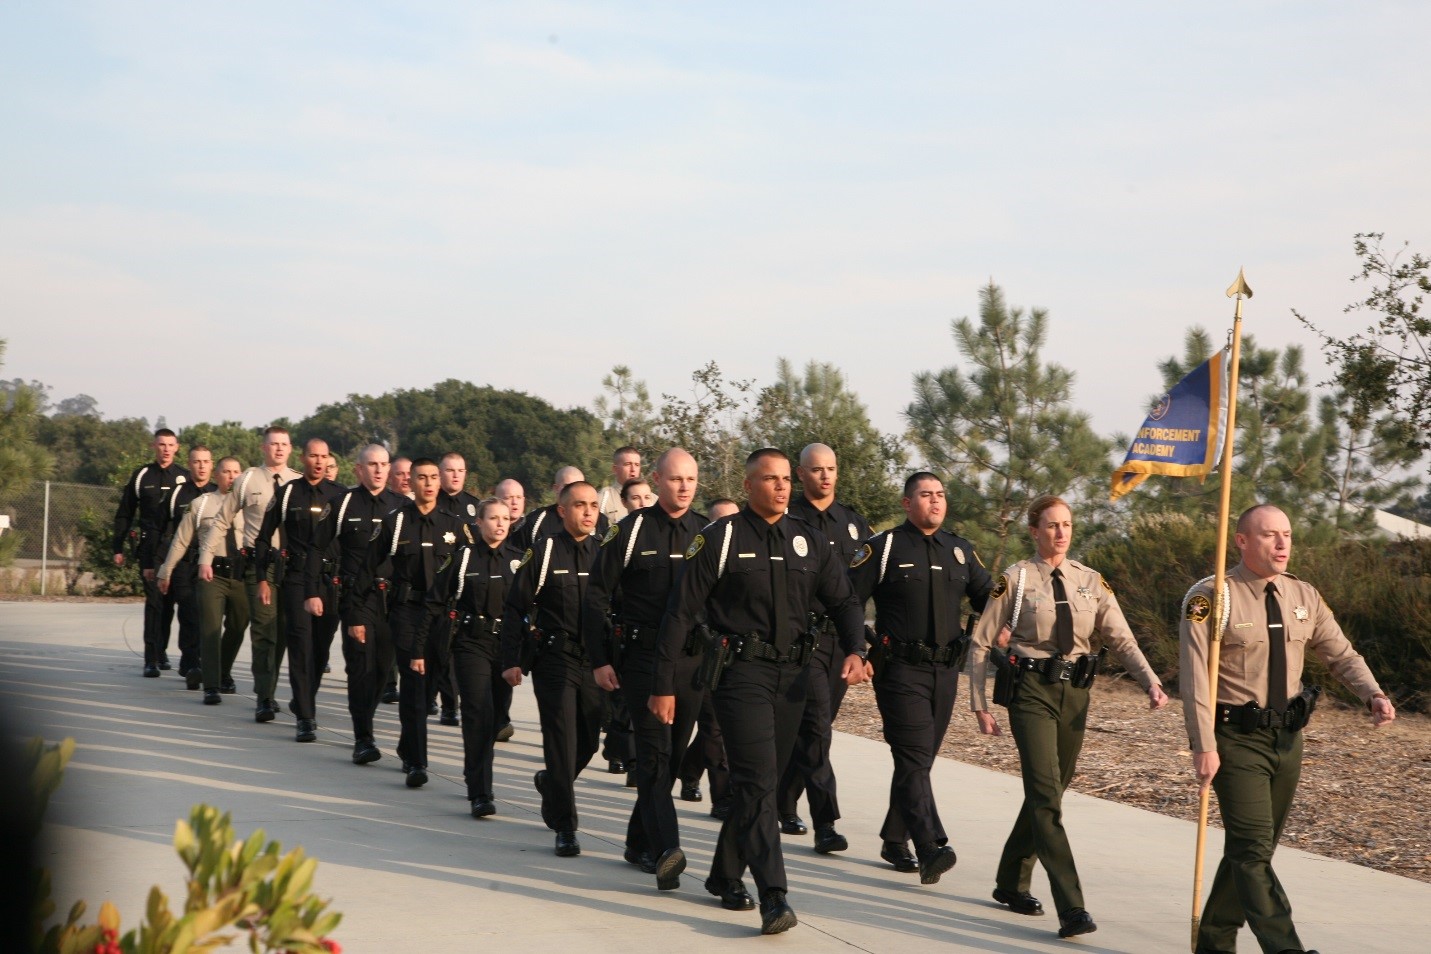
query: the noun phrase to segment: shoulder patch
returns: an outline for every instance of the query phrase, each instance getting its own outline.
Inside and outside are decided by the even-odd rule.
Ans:
[[[1201,594],[1197,594],[1188,601],[1186,613],[1186,619],[1195,623],[1201,623],[1209,617],[1212,609],[1211,604],[1207,597]]]
[[[514,570],[529,563],[534,555],[532,547],[528,547],[519,561],[514,568]]]
[[[685,560],[691,560],[696,556],[704,546],[705,540],[703,534],[699,533],[692,540],[685,553]]]
[[[995,599],[1001,598],[1008,590],[1007,578],[1001,576],[990,594],[990,598]]]
[[[872,547],[867,543],[860,546],[857,550],[850,565],[850,569],[857,568],[866,562],[872,555]]]
[[[614,540],[619,534],[619,526],[613,523],[609,528],[601,542],[601,546],[604,546]]]
[[[1100,573],[1099,580],[1102,586],[1110,595],[1114,594],[1113,588],[1111,586],[1104,577]]]

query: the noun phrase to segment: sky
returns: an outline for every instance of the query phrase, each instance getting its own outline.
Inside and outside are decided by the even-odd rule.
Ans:
[[[1425,118],[1431,5],[1418,2],[1065,3],[419,2],[394,3],[3,3],[0,17],[0,335],[10,343],[1,376],[45,381],[56,399],[87,392],[106,416],[164,417],[169,425],[304,417],[320,404],[455,378],[530,392],[563,407],[590,406],[611,366],[624,363],[658,395],[689,395],[691,371],[714,360],[729,377],[771,382],[778,358],[837,364],[882,429],[902,432],[914,374],[960,363],[949,322],[977,314],[979,290],[992,279],[1015,305],[1049,310],[1047,358],[1076,372],[1073,401],[1103,434],[1135,429],[1190,324],[1225,334],[1234,309],[1223,293],[1242,267],[1254,292],[1244,325],[1262,346],[1305,345],[1314,381],[1329,377],[1314,336],[1291,316],[1294,308],[1345,334],[1366,322],[1341,310],[1356,297],[1352,235],[1371,230],[1431,252],[1431,125]]]

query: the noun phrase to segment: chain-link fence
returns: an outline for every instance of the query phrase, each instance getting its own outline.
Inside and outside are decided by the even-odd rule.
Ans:
[[[87,590],[89,583],[82,569],[89,546],[111,523],[118,501],[119,489],[111,487],[34,480],[29,487],[0,504],[0,592],[48,595],[70,593]]]

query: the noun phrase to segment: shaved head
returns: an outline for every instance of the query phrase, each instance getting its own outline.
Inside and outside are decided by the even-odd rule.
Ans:
[[[799,454],[799,465],[807,467],[812,466],[812,461],[818,456],[828,455],[832,460],[835,456],[834,450],[826,444],[816,442],[806,445]]]

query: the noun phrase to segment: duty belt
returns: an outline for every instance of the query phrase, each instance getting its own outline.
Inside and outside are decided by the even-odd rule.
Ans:
[[[814,646],[814,640],[809,638],[800,639],[794,642],[786,653],[782,653],[775,645],[759,638],[758,634],[750,633],[726,637],[731,653],[735,659],[745,660],[756,659],[777,663],[795,663],[803,667],[808,662]]]
[[[500,633],[502,619],[498,618],[490,618],[484,615],[469,613],[464,613],[459,619],[460,626],[465,630],[477,635],[496,635]]]
[[[937,647],[921,642],[895,640],[887,635],[883,635],[879,644],[886,655],[914,665],[929,664],[948,667],[957,664],[968,641],[967,636],[961,636],[946,646]]]
[[[584,644],[580,641],[563,632],[547,633],[537,630],[539,648],[544,652],[560,651],[570,658],[579,661],[585,659],[586,655]]]
[[[1101,661],[1106,653],[1105,649],[1096,654],[1087,654],[1074,657],[1066,657],[1059,655],[1043,658],[1017,657],[1017,668],[1024,671],[1031,671],[1040,673],[1046,683],[1069,682],[1074,688],[1087,688],[1091,686],[1101,666]]]
[[[1215,705],[1215,723],[1225,724],[1244,733],[1269,728],[1286,729],[1293,732],[1299,731],[1309,723],[1322,687],[1316,686],[1306,688],[1290,701],[1285,712],[1270,708],[1261,708],[1254,701],[1242,705],[1220,704]]]
[[[213,557],[211,565],[211,569],[216,576],[221,575],[231,578],[235,576],[241,567],[241,562],[238,560],[232,560],[226,557]]]
[[[618,638],[626,649],[637,648],[645,650],[653,650],[657,647],[659,634],[659,626],[640,623],[625,622],[617,628]]]

